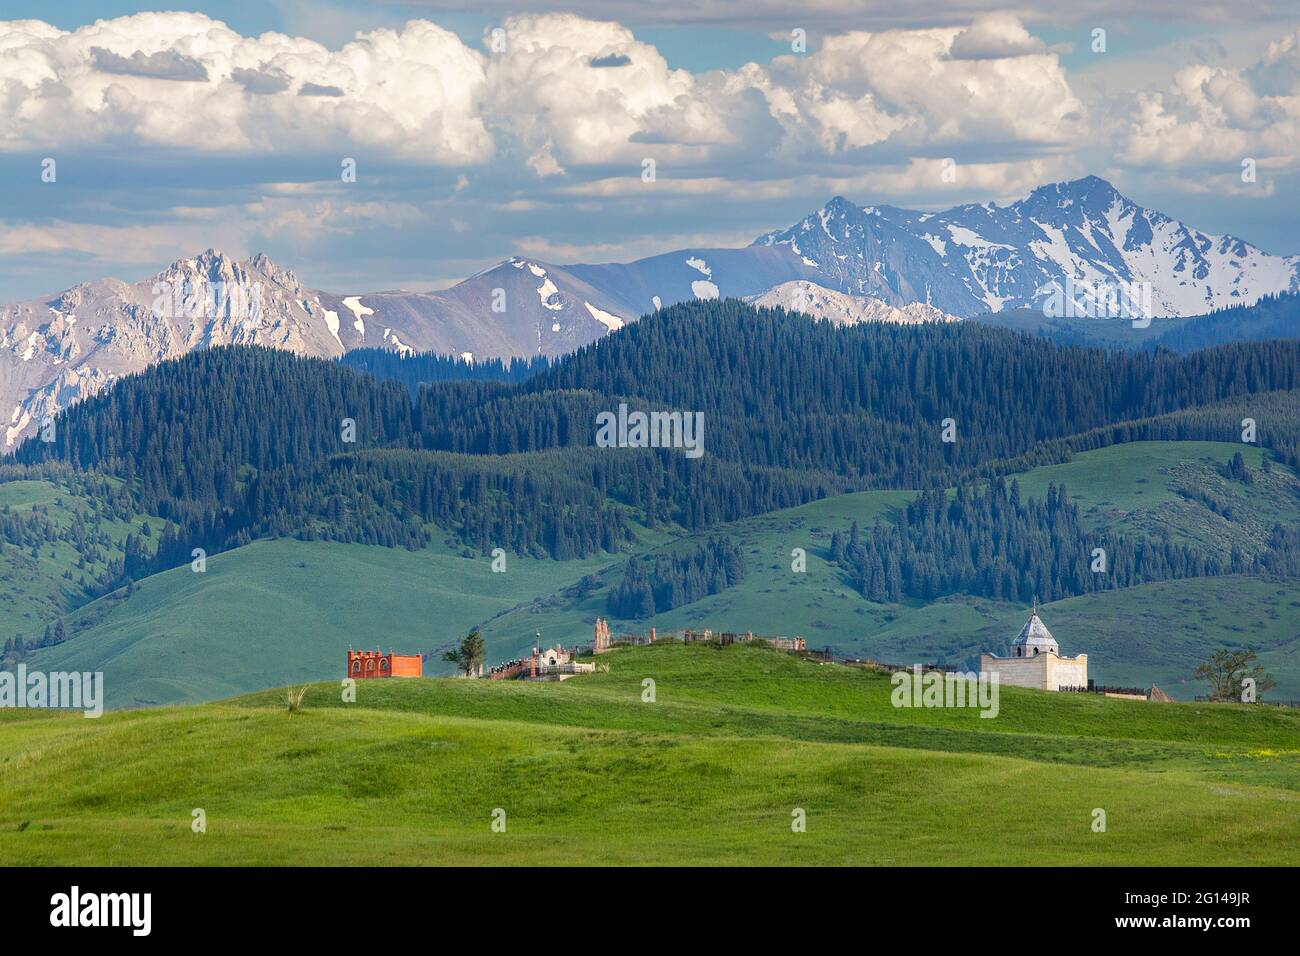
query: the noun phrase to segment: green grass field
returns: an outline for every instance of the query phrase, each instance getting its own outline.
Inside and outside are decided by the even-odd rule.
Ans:
[[[927,661],[976,662],[982,649],[1004,653],[1028,615],[1025,607],[961,595],[930,604],[883,605],[865,601],[830,560],[830,534],[855,522],[866,529],[912,499],[906,492],[870,492],[836,497],[725,527],[745,550],[749,571],[740,586],[644,621],[614,621],[614,628],[642,632],[652,625],[663,633],[694,626],[804,636],[812,647],[830,645],[843,654],[896,662]],[[1156,683],[1182,700],[1204,691],[1190,676],[1195,665],[1221,646],[1252,646],[1279,685],[1273,697],[1300,700],[1300,582],[1228,577],[1164,582],[1044,604],[1043,612],[1066,653],[1088,652],[1091,675],[1100,682],[1133,687]],[[1039,468],[1018,477],[1024,495],[1043,498],[1049,482],[1066,485],[1088,525],[1125,534],[1162,532],[1216,549],[1230,541],[1246,548],[1277,521],[1300,521],[1300,480],[1280,466],[1268,477],[1258,473],[1262,452],[1249,446],[1203,442],[1142,442],[1082,453],[1069,463]],[[604,588],[580,601],[539,613],[506,613],[484,630],[490,640],[521,653],[539,628],[545,641],[574,634],[589,640],[592,619],[606,613]],[[1239,450],[1256,475],[1256,484],[1246,491],[1221,477],[1220,470]],[[1217,500],[1238,503],[1232,522],[1178,490],[1194,486],[1209,489]],[[790,551],[797,546],[807,551],[807,571],[792,572]],[[688,538],[663,547],[692,547],[696,539]],[[1247,509],[1236,500],[1245,494],[1252,503]]]
[[[886,674],[817,663],[758,647],[705,648],[667,644],[612,652],[598,660],[610,670],[552,685],[430,679],[360,682],[355,703],[343,703],[337,681],[310,686],[301,712],[288,714],[282,691],[269,691],[216,704],[112,713],[93,721],[73,716],[0,711],[0,864],[638,864],[955,865],[981,864],[1296,865],[1300,859],[1300,713],[1256,706],[1155,704],[1003,688],[998,717],[984,720],[975,710],[893,708]],[[190,829],[195,809],[206,814],[206,833]],[[792,832],[794,811],[806,813],[807,832]],[[641,698],[645,678],[655,680],[655,702]],[[1093,832],[1096,809],[1106,812],[1106,832]],[[505,812],[506,832],[491,829],[497,808]]]

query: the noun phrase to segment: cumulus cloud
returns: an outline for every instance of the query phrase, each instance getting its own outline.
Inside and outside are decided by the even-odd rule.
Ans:
[[[563,167],[614,162],[639,163],[645,151],[636,146],[634,137],[660,133],[677,118],[676,133],[656,140],[666,145],[724,135],[715,110],[696,96],[696,77],[686,70],[673,70],[655,47],[637,40],[629,29],[617,23],[589,21],[566,13],[508,18],[505,22],[506,49],[491,56],[486,72],[488,121],[536,160],[543,149],[546,169],[554,162]],[[628,61],[617,69],[590,69],[593,60]],[[688,122],[670,114],[684,110],[690,113]]]
[[[1261,170],[1294,167],[1300,158],[1300,41],[1300,31],[1270,44],[1261,59],[1244,69],[1196,64],[1179,70],[1165,89],[1140,93],[1118,126],[1117,160],[1125,165],[1207,172],[1253,159]]]
[[[950,54],[953,59],[985,60],[1032,55],[1046,52],[1046,46],[1043,41],[1030,35],[1018,18],[1009,13],[994,13],[976,17],[970,26],[956,35],[951,45]]]
[[[793,138],[805,138],[829,153],[848,153],[887,142],[894,146],[941,147],[947,144],[999,143],[1006,148],[1061,145],[1077,137],[1083,129],[1087,109],[1073,93],[1057,56],[1047,52],[1025,53],[1019,40],[1023,27],[1012,17],[983,22],[967,50],[984,52],[979,58],[953,56],[957,40],[971,31],[948,28],[871,33],[855,32],[827,38],[816,55],[779,57],[756,81]],[[992,57],[989,38],[998,24],[1010,31],[1015,56]]]
[[[484,55],[467,47],[455,34],[426,21],[412,21],[400,30],[375,30],[334,51],[307,39],[270,33],[255,38],[243,37],[224,24],[197,13],[148,13],[98,22],[67,33],[35,20],[0,23],[0,149],[18,149],[72,143],[82,146],[115,141],[216,152],[297,151],[345,142],[364,143],[379,151],[449,165],[481,164],[492,157],[494,143],[483,121]]]
[[[852,163],[873,147],[902,150],[999,141],[1031,150],[1061,142],[1073,133],[1085,111],[1070,89],[1059,61],[1011,14],[980,16],[967,28],[857,32],[825,37],[817,51],[726,71],[693,72],[672,68],[660,52],[619,23],[593,21],[571,14],[528,14],[505,19],[503,49],[486,33],[482,50],[472,49],[452,33],[424,20],[365,33],[335,52],[304,38],[272,34],[248,38],[199,13],[154,13],[101,21],[68,33],[35,21],[0,23],[0,148],[124,142],[230,153],[310,150],[347,141],[398,157],[451,165],[484,165],[503,151],[541,179],[617,163],[637,166],[648,154],[672,174],[708,178],[723,162],[731,168],[761,162],[798,165],[814,157]]]
[[[745,169],[760,165],[793,174],[809,163],[875,162],[880,152],[904,162],[910,150],[996,144],[1022,155],[1060,148],[1083,130],[1087,109],[1071,91],[1061,62],[1013,16],[987,16],[968,28],[858,32],[826,37],[814,53],[776,57],[771,63],[697,73],[671,68],[659,51],[618,23],[597,23],[567,13],[517,16],[505,20],[506,49],[491,55],[487,65],[486,121],[504,140],[516,143],[538,177],[615,164],[639,167],[644,157],[655,158],[662,182],[687,175],[699,185],[716,178],[748,178]],[[626,177],[623,189],[638,190],[638,177]],[[600,63],[621,64],[617,69],[582,70]]]
[[[778,27],[787,34],[792,25],[838,30],[904,26],[911,27],[946,25],[965,20],[976,14],[996,12],[1008,8],[1007,0],[930,0],[924,3],[900,3],[896,0],[774,0],[657,0],[653,3],[629,4],[627,0],[567,0],[563,8],[592,19],[616,19],[641,24],[669,25],[730,23],[742,27]],[[1140,13],[1157,22],[1165,18],[1216,23],[1277,18],[1294,15],[1294,0],[1252,0],[1248,5],[1236,0],[1145,0]],[[1018,6],[1034,18],[1060,24],[1094,24],[1132,17],[1136,8],[1131,0],[1039,0]],[[474,9],[486,13],[519,13],[543,11],[557,7],[555,0],[475,0]],[[404,0],[409,5],[426,13],[437,11],[464,13],[466,0]]]
[[[1275,96],[1293,96],[1300,92],[1300,30],[1269,45],[1263,57],[1246,71],[1246,75],[1254,88],[1262,95]]]
[[[808,28],[808,52],[706,72],[674,68],[659,50],[622,24],[568,14],[518,12],[556,7],[554,0],[511,0],[501,31],[474,43],[423,19],[327,45],[277,32],[249,38],[199,13],[152,13],[96,22],[68,32],[39,21],[0,22],[0,151],[74,158],[93,177],[96,152],[132,151],[134,182],[104,190],[44,191],[38,224],[23,222],[18,202],[0,225],[0,251],[10,263],[51,278],[27,280],[33,293],[67,285],[64,271],[85,262],[168,262],[184,249],[278,247],[290,262],[316,262],[324,283],[345,271],[358,288],[410,278],[435,259],[440,277],[476,270],[525,237],[523,250],[557,259],[629,258],[677,246],[742,243],[835,194],[925,208],[1022,196],[1038,184],[1098,172],[1130,185],[1267,195],[1272,171],[1295,169],[1300,132],[1300,34],[1280,37],[1251,65],[1242,60],[1243,43],[1192,37],[1151,71],[1120,55],[1071,79],[1058,56],[1068,44],[1045,45],[1034,33],[1043,5],[1021,18],[997,12],[999,0],[905,8],[879,0],[833,0],[783,9],[768,25],[787,52],[792,26]],[[639,7],[638,24],[671,10],[670,23],[698,16],[716,25],[781,4],[755,0],[740,14],[735,0]],[[183,152],[190,179],[153,188],[149,170],[171,167]],[[360,188],[331,175],[343,156],[362,157]],[[1242,157],[1256,158],[1262,180],[1247,190],[1236,173]],[[686,237],[705,207],[718,235]],[[1072,11],[1097,11],[1111,0],[1072,0]],[[640,179],[645,157],[658,164],[653,188]],[[107,180],[121,179],[121,166],[105,165]]]

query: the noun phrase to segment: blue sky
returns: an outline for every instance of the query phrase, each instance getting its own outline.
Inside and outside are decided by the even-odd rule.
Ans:
[[[1300,15],[1266,2],[1226,18],[1233,6],[1155,3],[1153,19],[1132,19],[1127,5],[1103,0],[1042,4],[1031,18],[972,1],[908,11],[874,0],[825,0],[816,17],[776,0],[625,4],[476,3],[196,2],[165,14],[142,2],[0,2],[0,302],[43,294],[106,275],[137,280],[211,245],[241,256],[264,250],[313,286],[341,293],[442,287],[516,253],[552,262],[615,261],[692,245],[741,245],[843,194],[853,201],[940,208],[966,201],[1010,201],[1042,183],[1096,173],[1136,200],[1212,233],[1230,232],[1275,253],[1300,253],[1296,196],[1300,193]],[[355,183],[340,175],[347,159],[357,162]],[[54,182],[41,181],[46,159],[54,159]],[[1092,50],[1098,28],[1105,30],[1105,51]],[[1253,163],[1254,181],[1242,181],[1242,161]]]

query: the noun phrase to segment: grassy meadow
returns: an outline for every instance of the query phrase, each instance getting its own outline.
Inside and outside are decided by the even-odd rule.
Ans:
[[[359,683],[356,703],[343,703],[337,681],[310,686],[299,712],[290,714],[281,690],[211,704],[111,713],[92,721],[79,716],[0,712],[0,862],[12,864],[635,864],[952,865],[987,864],[1296,865],[1300,856],[1300,714],[1259,706],[1155,704],[1003,688],[997,718],[982,719],[975,710],[894,708],[887,674],[811,661],[759,647],[713,648],[666,644],[603,655],[609,670],[551,685],[423,678]],[[1106,832],[1093,832],[1094,809],[1106,811]],[[192,831],[193,810],[202,808],[207,832]],[[806,833],[791,830],[795,811],[806,814]],[[655,701],[642,699],[645,678],[655,680]],[[491,829],[497,809],[505,811],[505,833]]]

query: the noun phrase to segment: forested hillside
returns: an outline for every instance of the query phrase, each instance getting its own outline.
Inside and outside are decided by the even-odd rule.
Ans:
[[[925,491],[890,525],[876,525],[864,536],[855,525],[847,536],[835,533],[831,546],[835,560],[850,570],[855,585],[869,600],[897,602],[907,597],[928,600],[959,592],[1027,604],[1036,598],[1047,601],[1103,590],[1163,580],[1247,571],[1249,562],[1239,552],[1226,562],[1170,540],[1153,542],[1092,534],[1083,527],[1066,488],[1049,485],[1045,500],[1022,499],[1018,484],[998,479],[982,490],[962,483],[951,498],[941,491]],[[1097,547],[1103,550],[1099,572],[1093,569]]]
[[[545,355],[507,361],[497,358],[467,360],[460,357],[427,352],[417,353],[399,352],[375,348],[361,348],[348,351],[339,360],[340,364],[361,372],[367,372],[381,380],[393,380],[405,385],[414,396],[422,385],[447,381],[485,381],[520,382],[550,367],[550,360]]]
[[[607,601],[609,612],[619,618],[647,618],[719,593],[739,583],[746,573],[744,555],[732,540],[719,536],[685,554],[660,556],[653,561],[641,562],[634,558],[628,562],[622,581],[610,591]]]
[[[259,348],[215,348],[159,365],[60,415],[54,443],[29,440],[15,454],[18,463],[104,473],[125,481],[139,510],[167,520],[154,548],[127,540],[121,574],[132,579],[187,562],[195,546],[214,553],[261,537],[292,536],[417,549],[429,544],[435,526],[473,550],[567,559],[624,549],[634,539],[632,524],[698,530],[853,490],[960,487],[955,513],[925,496],[895,525],[871,530],[871,548],[846,548],[841,556],[867,596],[896,600],[962,591],[1019,598],[1082,593],[1097,585],[1076,566],[1085,543],[1065,496],[1037,504],[969,483],[1055,461],[1085,449],[1144,437],[1238,441],[1243,418],[1255,419],[1259,442],[1293,465],[1300,445],[1292,390],[1300,388],[1300,341],[1226,345],[1185,356],[1076,348],[979,324],[839,327],[726,299],[669,307],[515,383],[504,370],[484,365],[480,380],[412,384],[470,366],[430,356],[399,360],[371,354],[343,364]],[[691,458],[678,449],[595,447],[596,416],[622,404],[638,409],[703,413],[703,457]],[[1241,570],[1259,556],[1224,559],[1174,542],[1111,541],[1132,583]],[[645,605],[644,591],[665,593],[650,570],[619,603]]]
[[[1160,336],[1157,343],[1181,353],[1216,345],[1229,341],[1255,341],[1271,339],[1300,339],[1300,293],[1279,293],[1265,296],[1252,305],[1231,307],[1188,319]]]
[[[972,321],[997,327],[1031,333],[1061,345],[1102,347],[1151,352],[1161,350],[1186,353],[1227,343],[1300,338],[1300,292],[1282,292],[1265,295],[1251,305],[1236,305],[1186,317],[1157,317],[1148,322],[1135,324],[1133,319],[1078,316],[1050,316],[1041,309],[1011,309],[980,316]]]

